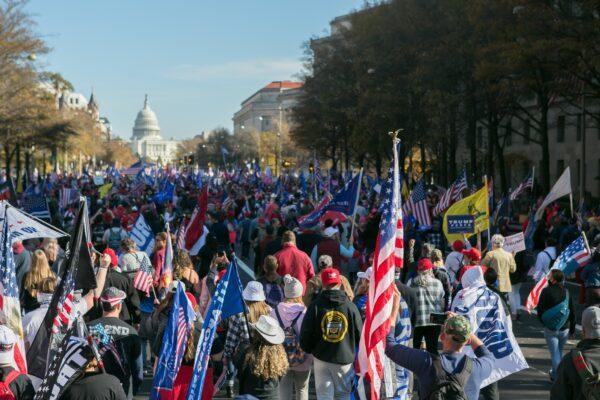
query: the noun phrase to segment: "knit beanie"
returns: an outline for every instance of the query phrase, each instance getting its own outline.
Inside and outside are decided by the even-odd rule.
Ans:
[[[283,279],[284,283],[284,294],[287,299],[301,297],[303,294],[303,287],[300,281],[288,274],[286,274]]]

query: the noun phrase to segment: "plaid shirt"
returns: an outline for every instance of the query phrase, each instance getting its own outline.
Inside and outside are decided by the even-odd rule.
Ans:
[[[431,276],[425,287],[416,284],[418,277],[413,280],[411,286],[417,289],[417,299],[416,312],[415,327],[430,325],[434,325],[430,321],[430,313],[440,313],[444,312],[444,290],[440,281]]]
[[[223,354],[223,358],[231,359],[235,352],[238,346],[242,342],[249,342],[249,334],[244,313],[241,313],[230,316],[226,321],[227,331]]]

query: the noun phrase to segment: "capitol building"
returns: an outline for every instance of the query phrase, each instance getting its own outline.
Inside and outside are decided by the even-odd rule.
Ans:
[[[174,140],[165,140],[160,134],[160,129],[156,114],[150,107],[148,101],[148,97],[146,94],[143,109],[138,112],[134,125],[130,145],[133,153],[141,158],[145,158],[163,165],[172,162],[176,157],[176,153],[178,141]]]

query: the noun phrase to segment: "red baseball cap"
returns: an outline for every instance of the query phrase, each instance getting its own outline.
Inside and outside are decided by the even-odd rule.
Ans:
[[[465,256],[469,258],[473,261],[480,261],[481,259],[481,254],[479,250],[475,248],[473,248],[466,250],[462,250],[461,254],[462,253]]]
[[[111,260],[110,265],[114,267],[118,265],[118,258],[114,250],[110,248],[106,248],[103,253],[105,255],[109,255],[109,256]]]
[[[185,292],[186,297],[187,297],[190,302],[192,306],[192,308],[196,309],[197,305],[198,305],[196,300],[193,294],[189,292]]]
[[[323,285],[328,286],[330,286],[340,284],[341,280],[338,269],[329,267],[331,268],[326,268],[321,271],[321,278]]]
[[[454,251],[460,252],[464,249],[464,245],[463,241],[459,240],[457,240],[453,242],[452,247]]]
[[[432,270],[433,269],[433,265],[429,258],[421,258],[418,262],[418,266],[417,270],[420,271]]]

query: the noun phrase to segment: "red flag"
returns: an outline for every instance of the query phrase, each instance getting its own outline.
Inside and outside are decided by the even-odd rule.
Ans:
[[[208,200],[208,185],[205,185],[198,199],[198,203],[185,234],[185,246],[186,250],[190,251],[202,235],[204,230],[204,224],[207,210]]]

